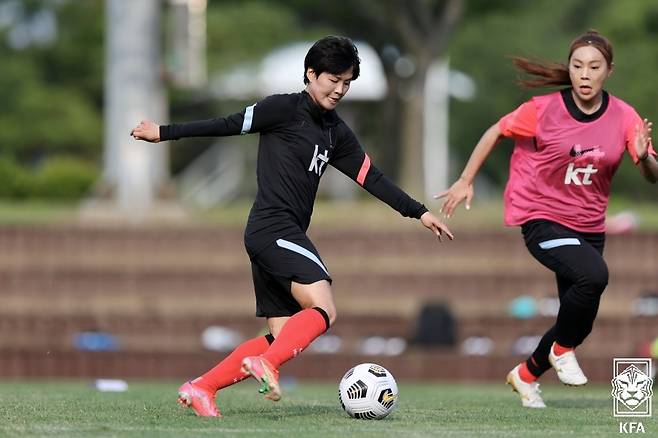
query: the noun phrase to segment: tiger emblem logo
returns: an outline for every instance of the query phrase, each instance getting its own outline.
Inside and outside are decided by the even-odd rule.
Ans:
[[[612,396],[626,407],[629,411],[634,411],[652,396],[652,390],[653,380],[641,370],[634,365],[630,365],[622,372],[612,379]]]

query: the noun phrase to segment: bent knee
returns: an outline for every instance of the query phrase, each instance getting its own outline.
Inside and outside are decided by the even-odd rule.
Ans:
[[[335,307],[326,305],[314,305],[316,306],[307,307],[306,310],[314,310],[321,315],[323,319],[326,326],[326,331],[333,325],[336,320],[336,312]]]
[[[608,282],[609,273],[607,264],[603,257],[597,255],[597,256],[586,257],[584,256],[578,260],[571,260],[569,264],[570,268],[576,275],[574,279],[577,283],[601,286],[605,287]]]
[[[599,294],[601,294],[608,285],[609,278],[609,274],[607,266],[603,265],[589,275],[588,282],[591,288]]]
[[[609,274],[606,266],[603,266],[596,270],[588,273],[582,277],[578,283],[578,288],[583,294],[598,298],[604,291],[608,284],[609,278]]]
[[[333,326],[337,318],[337,313],[335,307],[331,306],[321,306],[323,307],[319,307],[325,312],[327,319],[327,320],[329,327]]]
[[[329,325],[332,326],[335,324],[337,318],[337,314],[334,308],[334,311],[328,314],[329,318]]]

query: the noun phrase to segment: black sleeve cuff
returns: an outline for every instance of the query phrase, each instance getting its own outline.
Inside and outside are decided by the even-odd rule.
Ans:
[[[166,141],[174,139],[172,136],[170,125],[160,125],[159,130],[160,141]]]
[[[420,219],[422,215],[429,211],[424,204],[420,204],[420,206],[416,213],[417,214],[413,216],[417,219]]]

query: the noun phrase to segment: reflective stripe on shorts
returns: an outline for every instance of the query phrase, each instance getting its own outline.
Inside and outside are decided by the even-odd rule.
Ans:
[[[545,250],[563,246],[577,246],[581,245],[579,239],[575,238],[561,238],[559,239],[554,239],[545,241],[539,243],[540,248]]]
[[[324,272],[328,275],[330,275],[325,267],[315,254],[299,245],[289,241],[282,239],[278,239],[276,242],[279,247],[290,250],[308,258],[322,268]]]

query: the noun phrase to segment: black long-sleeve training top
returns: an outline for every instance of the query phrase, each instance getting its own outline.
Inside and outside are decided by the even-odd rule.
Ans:
[[[252,257],[277,239],[301,231],[305,233],[309,225],[320,178],[329,164],[333,166],[404,216],[418,219],[427,211],[426,207],[412,198],[388,179],[372,164],[351,130],[334,110],[326,111],[315,104],[309,94],[304,92],[270,96],[230,116],[181,124],[164,125],[160,127],[160,140],[165,141],[184,137],[225,136],[260,132],[257,168],[257,180],[258,192],[250,213],[245,233],[245,246]]]

